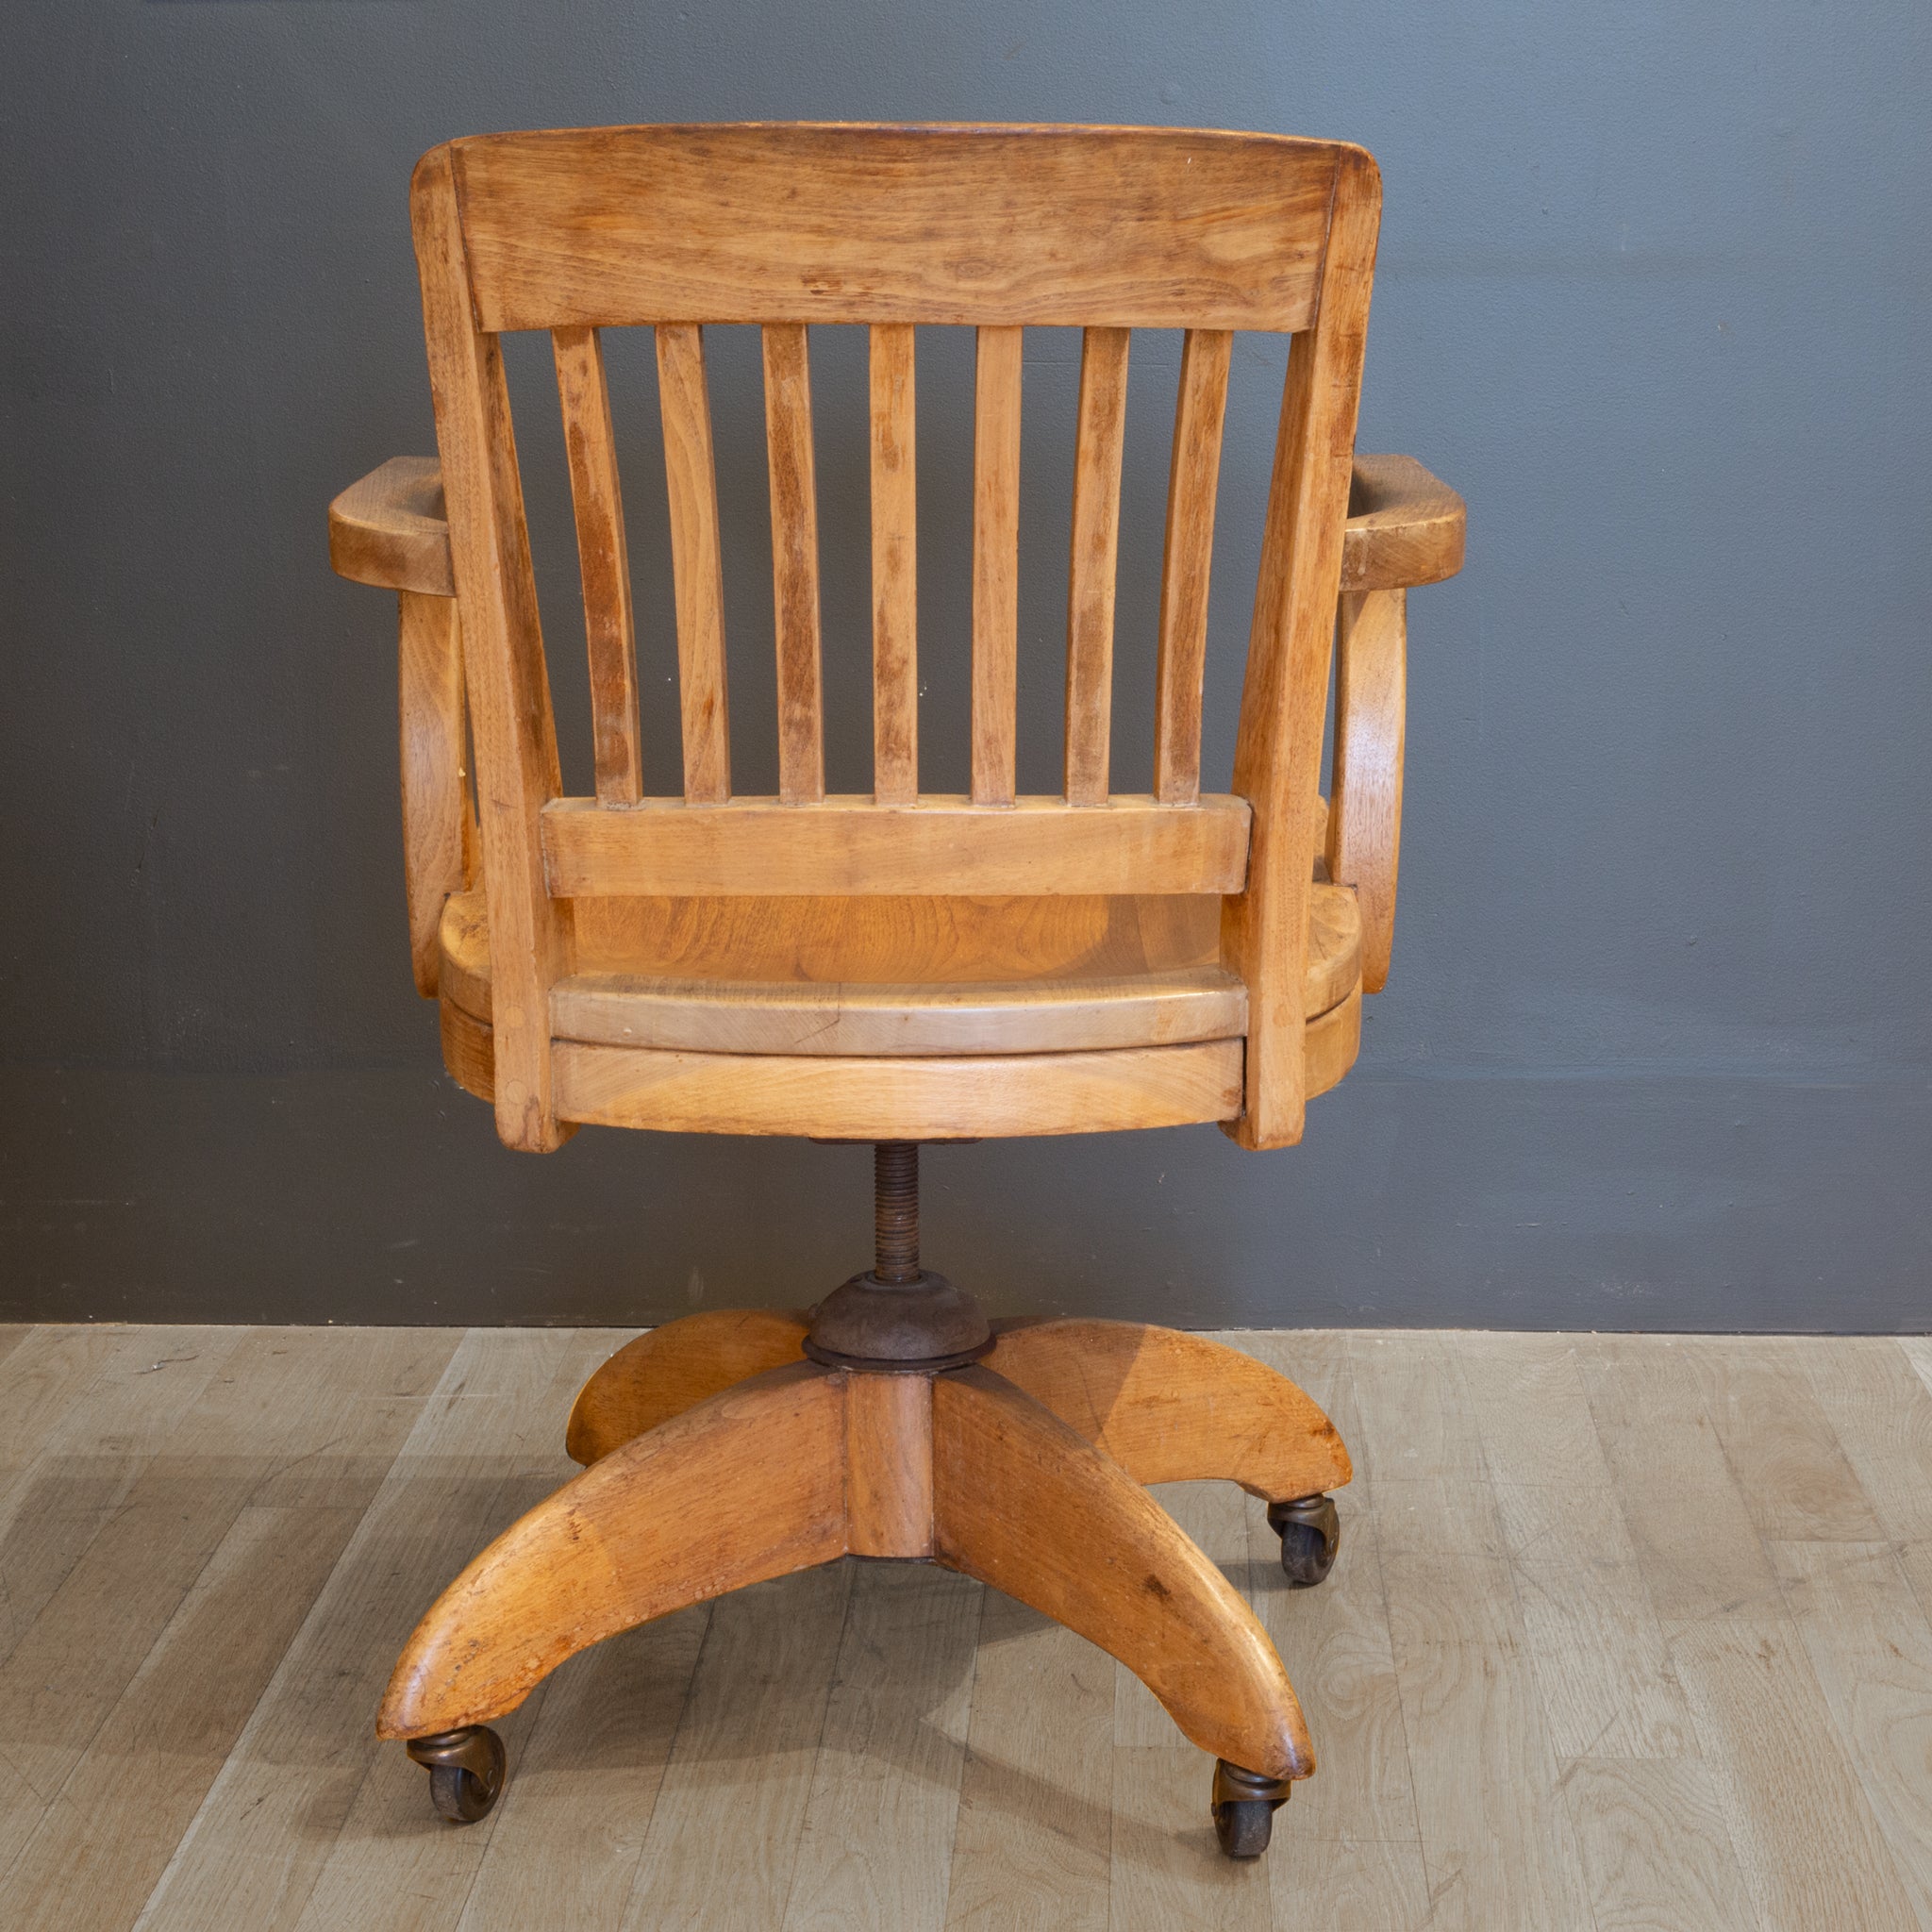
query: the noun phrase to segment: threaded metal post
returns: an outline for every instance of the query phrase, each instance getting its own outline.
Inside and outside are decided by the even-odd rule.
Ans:
[[[908,1285],[920,1279],[919,1241],[918,1141],[893,1141],[874,1143],[875,1217],[875,1278],[884,1284]]]

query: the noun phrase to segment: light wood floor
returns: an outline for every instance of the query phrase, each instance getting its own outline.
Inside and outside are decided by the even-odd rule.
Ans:
[[[0,1328],[0,1926],[258,1932],[274,1928],[1474,1928],[1474,1932],[1885,1932],[1932,1924],[1932,1342],[1347,1333],[1234,1336],[1326,1403],[1357,1455],[1340,1565],[1323,1590],[1285,1590],[1258,1507],[1225,1486],[1176,1486],[1163,1497],[1257,1607],[1298,1684],[1322,1758],[1255,1868],[1216,1856],[1205,1814],[1208,1769],[1134,1680],[1097,1651],[992,1591],[927,1567],[841,1563],[680,1614],[573,1660],[505,1724],[512,1783],[492,1819],[464,1830],[434,1819],[423,1774],[369,1734],[377,1691],[415,1615],[478,1545],[563,1476],[562,1421],[577,1382],[621,1339],[607,1332]]]

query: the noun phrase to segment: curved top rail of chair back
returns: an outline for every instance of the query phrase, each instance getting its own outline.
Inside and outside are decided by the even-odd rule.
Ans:
[[[574,899],[593,894],[1222,893],[1224,963],[1246,984],[1250,1013],[1239,1140],[1259,1147],[1298,1139],[1306,1092],[1302,995],[1322,740],[1379,197],[1374,162],[1357,147],[1264,135],[1111,127],[772,125],[627,127],[472,137],[436,147],[417,165],[412,208],[475,748],[492,956],[498,1130],[514,1146],[558,1144],[547,1018],[549,990],[571,970]],[[937,323],[976,328],[970,793],[938,798],[918,785],[913,325]],[[818,573],[808,325],[869,325],[874,758],[872,793],[828,798],[824,780]],[[1023,330],[1039,325],[1083,327],[1073,508],[1063,791],[1049,798],[1015,796],[1017,567]],[[735,798],[731,788],[720,535],[703,325],[761,325],[778,659],[779,794]],[[1159,605],[1155,791],[1122,797],[1108,784],[1115,575],[1130,331],[1185,329]],[[1233,330],[1292,334],[1228,795],[1200,793],[1200,728],[1209,559]],[[551,331],[577,525],[591,663],[596,798],[563,798],[500,334]],[[654,328],[671,518],[683,759],[681,796],[642,796],[631,594],[600,328]]]

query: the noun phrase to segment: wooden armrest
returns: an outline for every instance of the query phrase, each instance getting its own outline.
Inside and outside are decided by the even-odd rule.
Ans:
[[[1466,508],[1463,499],[1409,456],[1357,454],[1351,486],[1341,583],[1342,593],[1414,587],[1444,580],[1459,572],[1464,557]]]
[[[440,464],[434,458],[398,457],[388,461],[343,491],[329,507],[330,565],[345,578],[379,587],[442,597],[455,596]]]

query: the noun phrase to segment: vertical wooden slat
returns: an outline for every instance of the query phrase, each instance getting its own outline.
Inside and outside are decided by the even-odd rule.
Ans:
[[[1229,330],[1189,330],[1184,341],[1171,464],[1159,614],[1154,795],[1163,803],[1192,805],[1199,797],[1201,717],[1209,580],[1217,489],[1232,340]]]
[[[1105,804],[1108,791],[1111,681],[1120,488],[1124,444],[1129,330],[1091,326],[1084,331],[1073,501],[1073,529],[1069,596],[1065,739],[1065,792],[1071,805]]]
[[[552,339],[576,524],[588,643],[596,792],[605,803],[635,804],[641,792],[633,607],[620,486],[600,333],[593,327],[575,326],[553,330]]]
[[[1019,327],[983,326],[976,331],[972,717],[972,798],[977,804],[1012,804],[1016,787],[1017,559],[1024,331]]]
[[[767,325],[762,331],[763,360],[771,502],[779,747],[779,793],[785,803],[809,803],[824,799],[824,786],[819,561],[808,339],[804,325]]]
[[[1380,196],[1374,160],[1357,149],[1341,150],[1315,327],[1296,336],[1291,346],[1270,491],[1238,733],[1232,790],[1251,802],[1253,820],[1247,891],[1224,903],[1222,961],[1244,979],[1250,1002],[1242,1116],[1223,1128],[1245,1147],[1271,1147],[1295,1142],[1303,1130],[1307,1095],[1303,1001],[1312,865],[1320,812],[1319,770]]]
[[[548,1152],[575,1131],[557,1118],[548,1023],[550,987],[572,970],[572,908],[548,895],[541,841],[541,808],[561,791],[555,731],[505,374],[497,337],[475,328],[450,158],[445,148],[425,158],[412,182],[411,208],[456,586],[462,613],[465,675],[477,770],[492,963],[495,1113],[500,1139],[514,1148]]]
[[[879,804],[910,804],[918,792],[916,592],[915,342],[910,325],[879,325],[870,329],[871,500],[874,671],[874,798]]]
[[[662,325],[655,328],[667,474],[678,645],[685,797],[692,803],[722,803],[730,796],[728,722],[721,558],[714,459],[701,328],[695,324]]]

